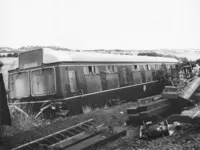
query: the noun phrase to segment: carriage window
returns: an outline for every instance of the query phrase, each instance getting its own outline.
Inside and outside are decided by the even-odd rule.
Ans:
[[[78,91],[76,79],[76,75],[74,70],[71,70],[67,73],[69,74],[69,78],[70,90],[72,92],[77,92]]]
[[[91,72],[92,74],[92,66],[88,66],[89,75]]]
[[[138,65],[135,65],[131,66],[132,71],[140,71],[140,67]]]
[[[144,70],[144,66],[143,65],[139,65],[140,70]]]
[[[170,64],[168,64],[166,65],[167,69],[171,69],[171,68]]]
[[[96,66],[87,66],[83,67],[84,74],[87,75],[92,75],[99,74],[99,68]]]
[[[145,68],[145,70],[150,71],[151,70],[150,65],[146,65]]]
[[[41,69],[32,71],[31,74],[31,91],[33,95],[47,95],[54,94],[56,92],[55,89],[55,85],[54,72],[53,68],[44,68],[46,69]]]
[[[157,66],[158,70],[161,69],[161,65],[159,63]]]
[[[176,68],[175,64],[173,64],[172,67],[174,70]]]
[[[116,66],[114,66],[114,72],[117,73],[118,71]]]
[[[83,71],[85,75],[88,75],[89,73],[89,67],[83,67]]]
[[[93,66],[92,69],[93,74],[99,74],[99,68],[97,66]]]
[[[12,75],[10,75],[9,81],[10,79],[9,87],[10,93],[9,93],[10,98],[17,98],[26,97],[30,95],[30,90],[29,92],[30,87],[29,84],[28,73],[26,72],[19,72],[21,73],[17,73]]]
[[[155,70],[155,65],[152,64],[150,65],[151,69]]]
[[[155,64],[155,70],[159,70],[159,65],[157,64]]]
[[[104,68],[106,68],[106,72],[109,73],[117,73],[118,71],[117,72],[117,67],[112,65],[107,66]]]

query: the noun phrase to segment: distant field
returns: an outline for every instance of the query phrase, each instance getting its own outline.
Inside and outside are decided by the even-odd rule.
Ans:
[[[7,90],[8,84],[8,71],[14,62],[15,60],[16,62],[18,58],[0,58],[0,59],[4,64],[3,68],[2,69],[3,74],[4,78],[4,80],[6,88]]]

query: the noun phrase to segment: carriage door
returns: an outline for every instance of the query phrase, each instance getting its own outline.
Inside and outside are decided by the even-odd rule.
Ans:
[[[68,71],[69,81],[70,91],[72,95],[76,95],[78,91],[77,82],[76,78],[76,74],[75,70],[70,70]]]
[[[153,79],[155,82],[158,78],[158,72],[160,68],[160,65],[158,64],[154,64],[154,65],[153,69],[154,67],[153,72]]]
[[[144,69],[145,67],[145,74],[146,82],[150,82],[154,79],[152,77],[152,73],[151,66],[150,65],[145,65]]]
[[[90,93],[102,91],[102,87],[100,75],[99,71],[99,67],[97,66],[84,66],[83,70],[84,72],[86,83],[87,88],[87,92]]]
[[[133,80],[134,84],[138,84],[142,83],[142,78],[140,69],[139,65],[134,65],[132,66],[131,67]]]
[[[113,65],[108,65],[110,66],[105,66],[106,74],[107,88],[108,89],[112,89],[120,87],[119,80],[118,72],[117,67]]]

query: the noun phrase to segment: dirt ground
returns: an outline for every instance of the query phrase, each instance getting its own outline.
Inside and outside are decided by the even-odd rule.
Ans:
[[[102,124],[114,126],[124,126],[125,121],[126,117],[125,111],[127,107],[134,105],[133,103],[127,103],[119,106],[111,107],[113,108],[108,108],[96,109],[81,115],[73,116],[66,118],[59,118],[51,122],[49,122],[45,124],[41,124],[40,126],[36,127],[33,126],[25,131],[19,130],[21,129],[16,129],[16,127],[9,127],[7,132],[7,136],[3,139],[3,143],[0,149],[8,149],[13,148],[33,140],[44,136],[55,132],[66,128],[92,118],[95,120],[96,124]]]
[[[41,126],[36,127],[32,127],[25,131],[19,130],[15,130],[11,127],[8,131],[12,132],[7,135],[3,140],[3,144],[0,148],[1,150],[5,150],[10,149],[33,140],[55,132],[89,119],[94,118],[97,124],[103,124],[114,126],[125,126],[125,121],[127,117],[126,114],[126,108],[135,105],[135,103],[126,103],[119,106],[109,108],[105,108],[93,110],[87,113],[76,116],[65,118],[58,118],[57,120],[44,124],[39,125]],[[138,137],[138,127],[130,127],[127,131],[127,135],[107,145],[97,148],[100,150],[132,150],[139,149],[146,150],[151,150],[157,149],[161,150],[173,149],[177,150],[188,149],[200,149],[200,126],[193,126],[186,123],[181,131],[171,136],[158,138],[158,139],[150,141],[140,140]]]

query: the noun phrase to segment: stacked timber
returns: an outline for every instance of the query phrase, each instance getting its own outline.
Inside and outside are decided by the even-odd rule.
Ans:
[[[162,93],[162,97],[164,98],[173,99],[177,99],[179,95],[179,91],[177,87],[173,86],[165,86],[165,87]]]
[[[196,93],[196,90],[197,92],[200,85],[200,77],[195,77],[193,80],[186,85],[184,86],[186,87],[182,87],[183,89],[179,89],[182,88],[178,86],[177,87],[173,86],[165,86],[164,91],[163,89],[162,96],[163,98],[174,99],[179,99],[190,100],[192,96]]]
[[[141,103],[136,106],[135,106],[128,108],[127,107],[127,112],[128,118],[126,122],[129,125],[138,125],[142,123],[144,120],[144,122],[149,121],[153,121],[158,120],[159,115],[161,115],[166,112],[170,109],[172,104],[170,100],[165,98],[162,98],[158,99],[149,103],[143,104],[141,104]],[[146,102],[147,100],[148,99],[149,99],[150,102],[152,100],[152,98],[153,97],[145,98]],[[141,99],[137,101],[143,101],[144,99]]]
[[[186,87],[184,87],[184,89],[180,91],[179,87],[169,86],[165,86],[165,87],[162,93],[157,99],[154,97],[149,97],[137,100],[137,105],[129,108],[127,109],[127,113],[128,117],[127,124],[137,125],[142,123],[144,120],[144,122],[151,121],[155,121],[159,120],[159,116],[165,113],[165,114],[170,112],[173,113],[179,113],[184,109],[188,107],[190,107],[194,105],[192,101],[190,100],[194,97],[200,97],[200,77],[195,77],[192,81],[188,83]]]
[[[200,84],[200,77],[197,76],[195,77],[183,87],[180,85],[176,87],[170,86],[166,86],[163,91],[162,93],[162,97],[165,98],[172,100],[173,106],[171,109],[173,112],[180,113],[183,109],[194,106],[195,103],[198,103],[198,98],[200,94],[199,90]],[[183,89],[180,89],[181,88]]]

